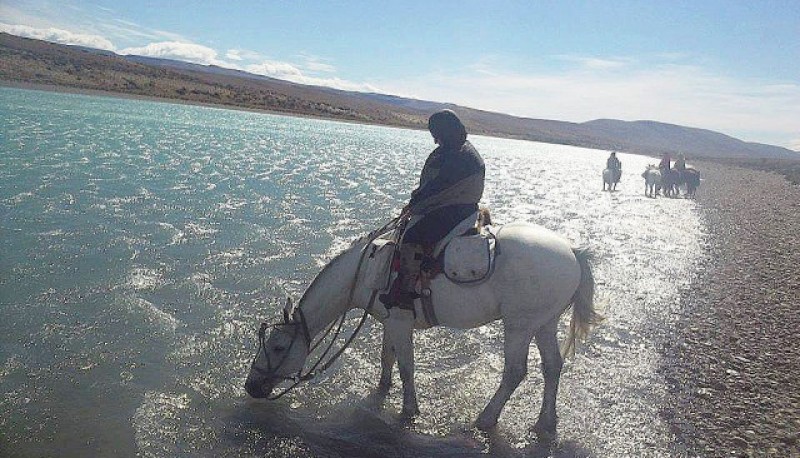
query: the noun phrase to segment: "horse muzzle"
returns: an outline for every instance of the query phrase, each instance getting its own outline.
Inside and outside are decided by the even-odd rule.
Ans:
[[[268,397],[271,393],[274,387],[274,384],[269,383],[266,381],[260,381],[248,378],[245,384],[245,389],[248,394],[253,398],[260,399]]]

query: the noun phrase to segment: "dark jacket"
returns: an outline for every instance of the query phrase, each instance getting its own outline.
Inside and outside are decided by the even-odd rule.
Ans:
[[[483,160],[470,142],[466,141],[458,148],[440,146],[430,154],[426,161],[421,174],[419,186],[411,194],[411,198],[408,205],[411,215],[424,215],[434,210],[453,205],[476,204],[481,200],[484,188],[485,168]]]
[[[459,147],[439,146],[427,159],[421,175],[419,187],[413,191],[408,207],[413,222],[406,231],[403,238],[405,243],[435,244],[463,220],[476,212],[484,189],[485,165],[479,154],[468,141]]]
[[[607,168],[617,170],[621,170],[621,162],[617,157],[613,156],[612,156],[607,159]]]

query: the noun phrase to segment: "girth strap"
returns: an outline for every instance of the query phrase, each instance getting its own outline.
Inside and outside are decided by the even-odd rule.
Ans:
[[[425,318],[430,327],[437,326],[439,322],[436,316],[432,300],[432,292],[430,288],[431,280],[429,276],[423,273],[420,278],[421,282],[421,293],[420,298],[422,307],[422,311]]]

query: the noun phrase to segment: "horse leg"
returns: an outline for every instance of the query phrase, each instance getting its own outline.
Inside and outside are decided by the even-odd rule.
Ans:
[[[387,391],[392,384],[392,375],[393,367],[396,361],[396,354],[387,331],[386,327],[383,328],[383,339],[381,357],[381,372],[379,384],[379,389]]]
[[[485,430],[495,426],[506,403],[512,394],[527,374],[527,361],[530,343],[533,337],[533,330],[525,326],[526,323],[513,323],[509,321],[504,321],[504,368],[500,386],[490,401],[478,417],[476,421],[476,427],[480,429]]]
[[[560,353],[557,338],[557,330],[558,320],[553,320],[538,330],[535,335],[538,349],[541,357],[544,382],[544,394],[539,417],[533,429],[541,440],[551,440],[555,438],[557,422],[556,407],[556,401],[561,372],[563,365],[563,359]]]
[[[419,411],[414,380],[413,328],[414,324],[413,311],[393,308],[390,316],[384,323],[385,334],[396,356],[403,389],[403,401],[402,416],[409,418],[417,415]]]

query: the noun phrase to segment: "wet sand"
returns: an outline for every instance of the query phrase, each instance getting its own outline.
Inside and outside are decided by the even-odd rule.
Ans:
[[[663,370],[674,402],[662,411],[679,440],[697,455],[710,457],[755,456],[800,457],[800,280],[800,186],[793,185],[782,175],[758,170],[707,163],[698,163],[704,179],[696,197],[709,232],[708,242],[711,255],[690,288],[682,294],[686,310],[674,337],[664,344],[665,364]]]

